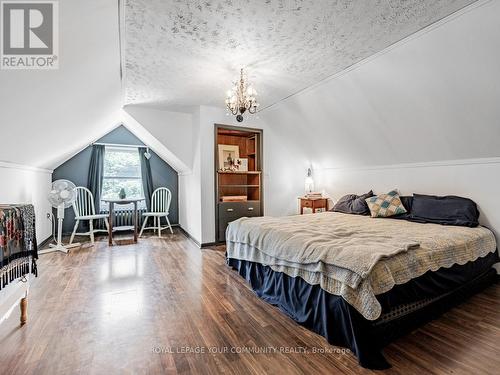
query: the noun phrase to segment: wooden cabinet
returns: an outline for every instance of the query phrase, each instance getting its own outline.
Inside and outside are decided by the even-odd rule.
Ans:
[[[300,202],[300,214],[303,214],[304,208],[308,208],[312,210],[313,214],[314,213],[319,209],[323,209],[325,211],[329,210],[328,209],[328,199],[326,198],[311,198],[301,197],[299,198]]]
[[[219,238],[225,238],[225,233],[227,226],[230,222],[242,217],[252,217],[261,216],[260,206],[260,202],[256,201],[248,202],[221,202],[218,206],[218,227],[217,229]]]
[[[242,217],[262,216],[263,212],[262,190],[263,186],[262,175],[262,130],[221,125],[215,124],[215,195],[216,239],[217,243],[225,241],[225,233],[228,223]],[[226,159],[220,160],[221,156],[220,147],[224,145],[228,146],[238,155],[235,159],[244,159],[247,168],[240,170],[227,167]]]

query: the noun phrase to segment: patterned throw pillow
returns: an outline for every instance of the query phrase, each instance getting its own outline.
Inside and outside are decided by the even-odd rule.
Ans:
[[[366,199],[372,218],[379,217],[388,217],[396,215],[405,213],[407,212],[401,201],[396,189],[386,194],[382,194]]]

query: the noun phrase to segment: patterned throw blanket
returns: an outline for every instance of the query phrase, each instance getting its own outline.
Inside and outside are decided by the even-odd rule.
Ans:
[[[402,284],[429,271],[474,260],[496,250],[496,242],[493,233],[484,227],[470,228],[416,223],[400,220],[327,212],[311,215],[303,215],[275,218],[271,217],[241,218],[229,224],[226,235],[228,258],[257,262],[269,266],[275,271],[284,273],[292,277],[300,277],[310,284],[318,284],[329,293],[341,296],[369,320],[376,320],[381,315],[381,307],[375,296],[388,291],[397,284]]]
[[[13,281],[24,276],[30,272],[37,275],[36,259],[38,258],[35,225],[35,217],[33,205],[0,205],[0,290]]]

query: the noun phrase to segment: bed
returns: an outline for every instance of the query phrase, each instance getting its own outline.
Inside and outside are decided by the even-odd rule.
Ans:
[[[387,218],[377,218],[333,212],[277,218],[267,217],[239,219],[229,224],[226,235],[226,259],[228,264],[247,280],[258,296],[279,308],[297,322],[325,337],[331,344],[348,348],[357,356],[361,366],[373,369],[383,369],[391,367],[382,354],[383,347],[398,337],[442,313],[495,281],[497,276],[492,266],[499,261],[495,237],[489,229],[479,226],[474,228],[433,224],[425,224]]]

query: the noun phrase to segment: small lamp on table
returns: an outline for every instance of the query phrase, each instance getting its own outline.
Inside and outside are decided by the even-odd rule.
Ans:
[[[305,179],[305,193],[307,194],[312,192],[314,188],[314,181],[312,177],[312,172],[311,168],[308,168],[307,173],[307,175]]]

